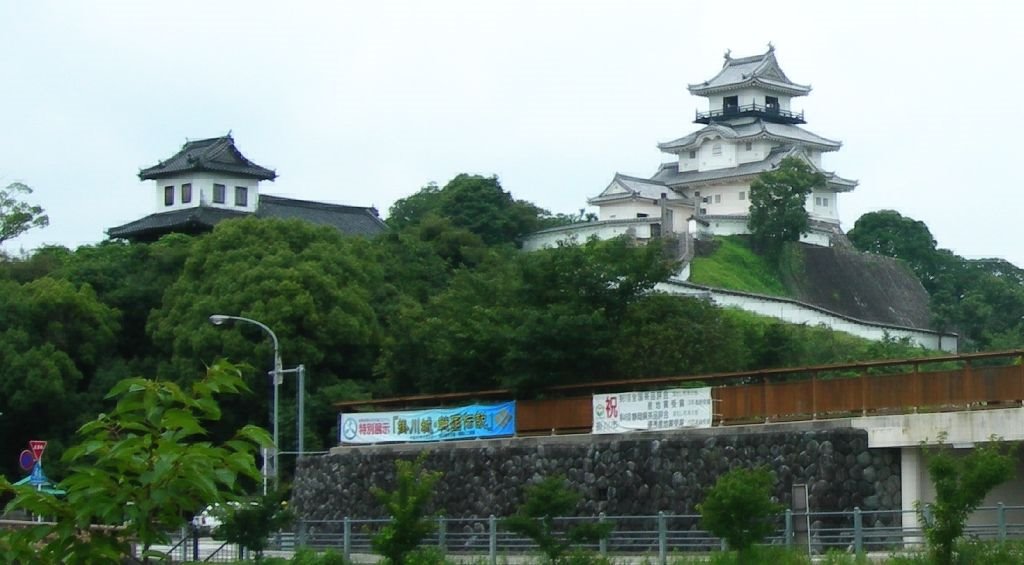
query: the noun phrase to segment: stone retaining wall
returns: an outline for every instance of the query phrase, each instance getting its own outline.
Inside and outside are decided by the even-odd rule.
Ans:
[[[807,483],[811,511],[901,510],[899,449],[867,449],[867,433],[850,427],[804,431],[741,433],[720,429],[682,433],[603,436],[588,435],[523,438],[433,444],[336,448],[330,455],[302,458],[294,484],[292,507],[304,520],[339,520],[347,516],[355,518],[383,517],[385,513],[370,491],[374,485],[388,490],[394,486],[394,459],[413,459],[423,450],[428,451],[425,467],[443,472],[434,500],[435,507],[453,519],[511,515],[521,502],[524,485],[555,473],[566,477],[585,494],[577,509],[578,515],[651,515],[660,512],[692,515],[707,490],[721,474],[735,467],[768,466],[777,478],[775,497],[789,507],[792,484]]]

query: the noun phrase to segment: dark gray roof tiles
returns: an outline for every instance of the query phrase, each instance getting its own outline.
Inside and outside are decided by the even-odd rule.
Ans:
[[[262,217],[285,218],[298,218],[318,224],[331,226],[348,235],[359,235],[372,236],[388,230],[386,224],[379,218],[377,210],[373,208],[342,205],[294,199],[268,195],[261,195],[257,215]]]
[[[609,186],[617,184],[628,192],[611,192],[607,189],[596,197],[588,199],[588,203],[594,204],[627,198],[637,197],[658,200],[664,194],[667,200],[673,203],[692,204],[692,200],[676,192],[660,181],[629,176],[617,172]]]
[[[139,172],[139,178],[143,180],[157,179],[189,172],[218,172],[262,180],[274,180],[277,176],[274,171],[257,165],[245,158],[235,146],[233,138],[228,135],[223,137],[189,141],[184,144],[181,150],[171,157]]]
[[[807,156],[799,147],[788,145],[783,145],[773,148],[765,159],[758,161],[746,163],[734,167],[702,171],[690,171],[678,172],[678,162],[663,163],[652,177],[654,181],[661,182],[673,188],[677,188],[688,185],[724,179],[754,176],[773,169],[787,156]],[[812,163],[813,168],[824,174],[830,188],[838,192],[844,192],[852,190],[857,186],[857,181],[842,178],[832,172],[823,170]]]
[[[673,153],[697,148],[708,134],[716,134],[725,139],[734,140],[770,139],[800,144],[806,144],[825,151],[837,150],[842,146],[841,142],[828,139],[794,125],[769,122],[756,118],[749,122],[736,124],[714,122],[684,137],[671,141],[657,144],[661,151]]]
[[[762,55],[739,58],[732,58],[727,54],[723,68],[712,78],[702,83],[688,85],[689,91],[695,95],[705,95],[752,86],[760,86],[767,89],[780,91],[796,96],[804,95],[810,92],[811,86],[793,83],[783,72],[774,55],[774,48],[769,47],[768,51]]]
[[[151,240],[170,232],[197,233],[208,231],[217,223],[226,219],[238,218],[246,216],[246,212],[203,206],[151,214],[139,219],[107,230],[108,237],[144,240]]]
[[[294,218],[332,227],[347,235],[362,236],[374,236],[387,230],[387,226],[378,216],[374,208],[340,205],[300,200],[268,195],[260,195],[256,216],[260,217],[285,219]],[[213,226],[223,220],[244,217],[250,213],[223,208],[202,205],[195,207],[152,214],[132,222],[106,230],[109,237],[145,241],[154,240],[169,232],[200,233],[212,230]]]
[[[781,162],[783,158],[793,153],[795,148],[788,146],[780,146],[772,149],[765,159],[758,161],[742,164],[735,167],[702,171],[692,171],[678,172],[678,163],[667,163],[662,165],[652,179],[673,187],[706,181],[755,175],[771,170]]]

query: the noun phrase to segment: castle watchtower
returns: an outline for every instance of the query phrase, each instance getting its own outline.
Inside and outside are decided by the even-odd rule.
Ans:
[[[775,123],[790,124],[805,124],[804,114],[791,109],[792,98],[807,95],[812,87],[794,83],[785,74],[779,66],[774,54],[774,47],[769,46],[769,50],[763,55],[732,59],[730,52],[726,52],[722,70],[713,78],[702,83],[689,85],[688,89],[691,94],[708,98],[708,111],[697,111],[695,123],[709,124],[713,121],[725,121],[752,117]]]

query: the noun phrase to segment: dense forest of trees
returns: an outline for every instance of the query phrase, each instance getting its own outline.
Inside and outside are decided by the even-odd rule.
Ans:
[[[336,401],[401,394],[509,388],[525,397],[548,385],[604,379],[727,371],[907,355],[910,349],[895,343],[871,343],[818,328],[784,325],[694,300],[652,293],[653,287],[678,267],[660,245],[635,246],[627,240],[593,241],[531,253],[518,252],[517,241],[533,230],[577,219],[548,213],[505,192],[496,178],[460,175],[443,187],[431,185],[396,203],[389,213],[390,232],[372,240],[344,237],[333,229],[302,222],[250,218],[223,222],[204,236],[169,235],[149,245],[109,241],[72,250],[51,246],[21,257],[0,257],[0,454],[0,472],[16,477],[16,456],[28,439],[48,439],[47,472],[60,478],[59,455],[74,428],[106,408],[105,392],[118,380],[137,374],[188,383],[219,357],[250,364],[250,385],[255,393],[227,404],[218,434],[249,422],[267,425],[270,345],[260,329],[244,324],[216,327],[207,320],[212,313],[260,319],[277,333],[286,367],[307,366],[307,450],[321,449],[335,444]],[[858,223],[855,241],[866,248],[907,259],[937,298],[937,310],[951,326],[984,328],[968,335],[980,346],[1008,345],[1020,331],[1019,318],[994,327],[994,318],[1020,306],[1021,271],[1010,265],[971,264],[991,277],[958,276],[950,266],[898,241],[883,240],[888,230]],[[281,425],[282,450],[294,448],[294,384],[289,377],[282,390]],[[956,293],[957,300],[942,304],[942,293]]]
[[[854,246],[863,251],[895,257],[907,263],[921,281],[931,298],[931,308],[935,328],[961,334],[961,351],[999,350],[1018,348],[1024,345],[1024,270],[1002,259],[966,259],[946,249],[939,248],[927,225],[890,209],[864,214],[847,234]]]

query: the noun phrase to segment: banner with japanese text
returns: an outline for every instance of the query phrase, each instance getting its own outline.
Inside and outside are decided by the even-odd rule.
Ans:
[[[711,394],[711,387],[678,389],[593,395],[593,434],[620,433],[632,431],[667,430],[687,428],[704,428],[711,427],[713,414]]]
[[[339,413],[339,442],[345,444],[364,444],[388,442],[427,442],[460,439],[490,438],[515,435],[515,401],[492,405],[473,405],[451,408],[442,408],[410,411],[363,413]]]

